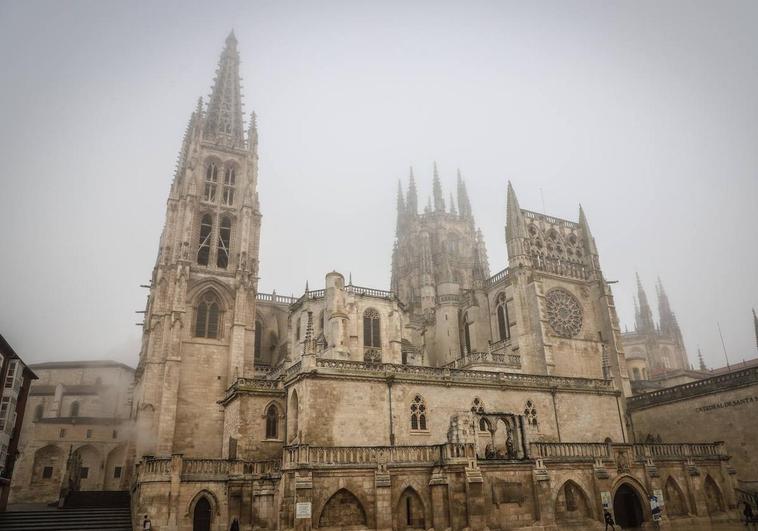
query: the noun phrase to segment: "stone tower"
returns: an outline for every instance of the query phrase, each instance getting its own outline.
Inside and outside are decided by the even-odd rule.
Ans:
[[[432,365],[444,365],[460,355],[459,315],[462,297],[489,276],[489,270],[486,249],[481,232],[476,227],[464,180],[459,170],[457,176],[457,210],[452,202],[447,209],[436,163],[433,168],[432,197],[423,213],[418,213],[418,197],[414,175],[411,168],[407,194],[403,196],[402,188],[398,189],[397,210],[397,230],[392,259],[392,290],[410,311],[412,327],[420,337],[415,342],[422,345],[427,357],[426,362]]]
[[[598,253],[585,213],[580,205],[578,223],[522,209],[519,205],[515,192],[509,182],[507,197],[506,240],[509,262],[508,274],[511,285],[509,295],[514,302],[514,318],[520,322],[518,342],[525,366],[530,373],[614,379],[617,388],[629,394],[630,390],[613,296],[600,268]]]
[[[216,403],[236,377],[252,374],[260,225],[261,219],[256,191],[258,163],[256,122],[253,114],[246,135],[243,125],[237,42],[231,32],[221,54],[211,95],[205,109],[201,98],[191,117],[182,145],[167,204],[165,223],[152,276],[144,321],[143,339],[136,376],[134,405],[139,436],[135,444],[136,457],[180,453],[190,456],[221,457],[223,414]]]

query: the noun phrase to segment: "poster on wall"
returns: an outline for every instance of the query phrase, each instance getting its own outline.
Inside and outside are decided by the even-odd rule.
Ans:
[[[296,519],[304,519],[311,518],[311,502],[296,502]]]
[[[662,514],[662,510],[657,496],[653,495],[650,498],[650,504],[652,516],[654,521],[658,521],[661,520]]]
[[[610,508],[611,499],[610,492],[604,491],[602,491],[601,494],[602,507],[606,510]]]

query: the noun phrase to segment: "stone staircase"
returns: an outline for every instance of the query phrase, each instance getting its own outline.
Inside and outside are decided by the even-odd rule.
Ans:
[[[9,511],[0,514],[0,530],[71,531],[84,531],[88,530],[109,531],[132,531],[129,493],[118,491],[76,492],[69,494],[64,509],[30,510]]]

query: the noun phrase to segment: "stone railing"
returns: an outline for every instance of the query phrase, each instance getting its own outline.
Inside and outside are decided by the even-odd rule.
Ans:
[[[533,458],[537,458],[550,460],[554,459],[561,460],[593,460],[599,458],[609,459],[611,457],[609,445],[604,443],[556,443],[532,442],[530,445],[530,453]]]
[[[369,373],[376,376],[385,377],[391,375],[396,377],[421,378],[428,382],[438,381],[443,382],[464,382],[485,383],[518,387],[562,388],[583,390],[616,392],[612,380],[607,380],[551,376],[477,370],[468,370],[445,367],[435,367],[393,364],[389,363],[369,363],[357,361],[317,358],[316,367],[320,369],[329,369],[347,373]]]
[[[531,442],[530,447],[531,457],[537,459],[565,461],[605,459],[613,459],[613,449],[631,449],[637,461],[644,461],[648,459],[679,459],[698,458],[705,459],[726,457],[726,450],[723,442],[707,443],[651,444],[590,443],[554,442]]]
[[[393,292],[389,291],[363,287],[349,285],[344,288],[349,293],[365,296],[380,298],[391,298],[394,296]]]
[[[284,461],[285,465],[332,466],[358,466],[397,465],[420,464],[433,465],[458,460],[475,458],[476,450],[473,444],[457,444],[448,443],[433,445],[395,446],[351,447],[323,447],[304,445],[289,446],[284,449],[285,454]]]
[[[440,304],[444,304],[449,303],[457,304],[461,302],[461,297],[457,294],[447,294],[445,295],[441,295],[436,297],[436,302]]]
[[[509,270],[506,266],[506,268],[502,270],[488,278],[484,282],[484,287],[490,287],[495,285],[506,279],[509,275]]]
[[[547,215],[526,210],[522,210],[523,215],[527,218],[537,220],[541,219],[546,221],[548,223],[554,225],[562,226],[573,229],[577,228],[579,225],[576,223],[568,220],[564,220],[559,218],[555,218]]]
[[[284,379],[288,379],[294,376],[300,372],[302,365],[302,360],[295,363],[286,369],[284,371]]]
[[[701,395],[724,391],[724,390],[758,383],[758,366],[701,380],[659,390],[640,395],[627,398],[627,404],[630,410],[639,409]]]
[[[169,478],[171,469],[171,458],[167,457],[163,458],[146,457],[139,470],[139,476],[142,481],[166,480]]]
[[[256,293],[256,301],[261,302],[272,302],[276,304],[281,304],[288,305],[292,304],[297,300],[295,297],[279,295],[275,293],[270,294],[262,293]]]
[[[521,357],[517,354],[504,354],[488,352],[472,352],[465,355],[444,366],[447,368],[463,369],[472,365],[481,364],[487,364],[516,369],[521,369]]]
[[[261,461],[250,461],[215,459],[183,459],[181,474],[183,480],[188,480],[197,477],[203,478],[214,477],[242,476],[247,474],[264,475],[269,475],[280,471],[281,467],[281,462],[277,460]]]
[[[488,347],[489,352],[498,354],[507,352],[507,350],[511,343],[511,338],[499,340],[495,342],[490,343]]]
[[[723,442],[716,442],[714,443],[680,443],[668,444],[662,443],[646,444],[634,444],[634,454],[639,459],[645,459],[650,458],[654,459],[667,458],[687,458],[691,457],[702,458],[719,458],[727,455],[725,446]]]
[[[280,386],[277,379],[263,378],[244,378],[240,377],[226,390],[225,397],[222,401],[223,402],[229,399],[238,392],[263,392],[269,394],[273,392],[284,394],[285,392]]]
[[[225,479],[231,477],[250,475],[270,475],[281,471],[281,461],[277,460],[255,461],[232,460],[226,459],[173,459],[169,457],[146,457],[139,466],[136,481],[169,481],[173,472],[179,472],[182,481],[202,480],[206,478]],[[172,470],[173,463],[177,465],[178,470]]]

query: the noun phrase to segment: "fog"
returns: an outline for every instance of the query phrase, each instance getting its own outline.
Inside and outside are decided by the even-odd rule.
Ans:
[[[716,323],[720,321],[731,362],[757,356],[751,309],[758,306],[758,225],[755,218],[758,187],[758,4],[754,2],[389,2],[16,2],[0,1],[0,129],[1,191],[0,331],[27,362],[108,358],[136,365],[143,306],[162,228],[165,204],[184,128],[199,95],[207,96],[226,34],[233,28],[239,41],[246,110],[259,113],[260,199],[263,216],[260,291],[299,295],[307,279],[317,289],[328,270],[352,273],[355,284],[388,289],[397,182],[414,166],[423,206],[430,191],[433,160],[437,160],[447,199],[459,167],[466,179],[476,221],[485,235],[492,274],[507,266],[504,236],[506,183],[511,179],[523,207],[576,221],[580,202],[588,217],[606,278],[619,281],[613,288],[622,325],[633,327],[634,273],[638,271],[655,305],[655,278],[660,275],[679,320],[692,363],[696,363],[698,344],[709,366],[725,364]]]

